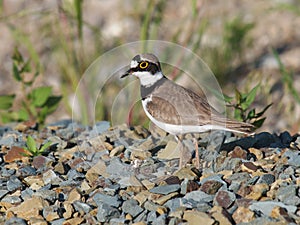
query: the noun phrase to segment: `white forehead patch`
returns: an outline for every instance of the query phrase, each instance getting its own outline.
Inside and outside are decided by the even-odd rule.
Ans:
[[[132,68],[136,68],[138,66],[138,62],[134,60],[132,60],[130,66]]]

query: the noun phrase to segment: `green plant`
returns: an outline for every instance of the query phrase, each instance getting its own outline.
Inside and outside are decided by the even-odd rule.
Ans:
[[[0,114],[2,122],[5,123],[13,121],[25,121],[30,120],[35,121],[43,125],[47,116],[55,111],[62,97],[52,95],[52,87],[46,86],[38,87],[33,89],[33,85],[36,79],[40,75],[39,71],[33,72],[30,65],[30,59],[26,61],[16,47],[14,53],[12,57],[13,61],[13,76],[16,81],[20,84],[22,97],[21,98],[21,108],[17,111],[13,110],[13,105],[16,100],[17,94],[5,95],[0,96]]]
[[[32,136],[29,135],[27,138],[26,142],[26,146],[25,149],[29,152],[31,157],[42,155],[45,151],[45,150],[51,146],[52,142],[49,141],[47,142],[43,145],[39,147],[38,147],[36,142],[35,141]],[[29,156],[28,154],[27,156]]]
[[[228,106],[234,108],[234,118],[240,121],[242,121],[250,123],[256,127],[257,128],[261,127],[265,121],[266,117],[261,118],[263,115],[272,104],[272,103],[267,105],[264,109],[259,112],[254,108],[250,109],[250,108],[254,101],[257,94],[257,90],[260,88],[260,84],[258,84],[252,89],[247,93],[243,93],[236,89],[235,92],[235,97],[230,97],[226,95],[224,95],[224,99]]]

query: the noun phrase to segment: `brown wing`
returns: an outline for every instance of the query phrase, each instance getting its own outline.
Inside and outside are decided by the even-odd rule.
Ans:
[[[203,125],[212,124],[216,125],[225,126],[230,129],[248,133],[254,128],[251,124],[244,123],[226,118],[209,105],[203,93],[199,95],[191,91],[168,80],[166,84],[161,86],[155,90],[152,94],[152,101],[147,104],[147,108],[150,114],[159,121],[171,124],[184,125]]]

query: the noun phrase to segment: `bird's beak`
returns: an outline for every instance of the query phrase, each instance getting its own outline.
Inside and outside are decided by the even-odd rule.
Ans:
[[[126,77],[132,73],[131,68],[130,69],[126,71],[127,72],[120,77],[121,78],[122,78]]]

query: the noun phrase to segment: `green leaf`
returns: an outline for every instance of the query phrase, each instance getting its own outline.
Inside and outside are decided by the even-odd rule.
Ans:
[[[28,60],[23,66],[21,72],[22,73],[26,72],[30,72],[31,71],[30,60]]]
[[[17,47],[14,48],[14,52],[12,58],[12,59],[19,63],[22,62],[23,62],[23,58]]]
[[[31,94],[34,106],[41,107],[45,104],[47,100],[50,96],[52,92],[52,87],[39,87],[35,89],[33,89]]]
[[[262,110],[262,111],[256,114],[257,118],[261,116],[265,113],[267,109],[273,105],[273,103],[272,103],[268,105]]]
[[[256,116],[256,112],[255,111],[257,110],[253,109],[251,110],[250,110],[247,116],[247,119],[257,118],[254,116]]]
[[[36,153],[37,151],[36,143],[34,139],[33,140],[32,136],[29,135],[27,138],[26,144],[28,149],[31,153]]]
[[[25,121],[29,120],[29,115],[27,111],[23,108],[21,108],[18,113],[18,117],[17,115],[19,121]]]
[[[252,104],[255,99],[257,91],[260,86],[259,84],[255,86],[246,96],[245,100],[241,105],[242,109],[244,110],[248,109],[251,104]]]
[[[16,63],[17,62],[13,62],[13,76],[16,81],[21,81],[22,79],[20,75],[19,69]]]
[[[62,96],[50,96],[45,104],[46,107],[47,105],[48,109],[48,114],[51,114],[52,113],[57,109],[58,105],[62,98]]]
[[[263,118],[255,121],[251,124],[253,125],[257,128],[260,128],[264,122],[266,118],[266,117]]]
[[[48,141],[50,142],[45,143],[40,149],[39,151],[40,153],[44,152],[47,148],[51,146],[52,142]]]
[[[14,98],[15,100],[15,96],[14,94],[12,95],[1,95],[0,98],[0,109],[5,110],[7,110],[11,108],[13,104]]]

